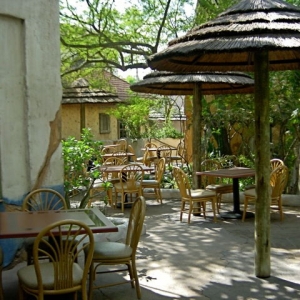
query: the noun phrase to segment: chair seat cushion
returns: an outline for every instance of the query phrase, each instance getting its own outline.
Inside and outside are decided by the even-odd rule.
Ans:
[[[143,187],[148,186],[158,185],[158,181],[156,180],[144,180],[143,179],[142,184]]]
[[[247,196],[252,197],[256,197],[256,190],[254,189],[247,189],[249,190],[245,190],[244,195]]]
[[[170,159],[173,160],[181,160],[184,158],[180,156],[171,156]]]
[[[211,197],[216,196],[216,193],[214,191],[210,191],[202,189],[198,189],[194,190],[191,190],[191,196],[194,197]]]
[[[20,269],[17,273],[19,280],[26,286],[33,289],[37,289],[38,285],[34,265],[30,265]],[[44,289],[49,290],[53,290],[54,288],[54,272],[53,263],[41,263],[40,266],[43,284]],[[80,285],[82,281],[83,271],[81,267],[76,263],[74,263],[73,266],[73,285]]]
[[[95,245],[93,259],[98,260],[113,259],[126,258],[131,256],[132,252],[132,248],[128,245],[122,243],[114,242],[96,242]]]
[[[123,184],[122,184],[119,182],[114,185],[116,189],[120,190],[122,189],[122,185],[124,190],[129,189],[128,185],[127,187],[127,182],[123,182]],[[134,189],[134,190],[139,189],[140,185],[139,181],[138,183],[137,181]],[[131,187],[130,187],[131,190],[133,188]]]
[[[231,184],[211,184],[207,186],[206,185],[206,189],[211,190],[213,190],[217,192],[227,192],[225,191],[232,192],[233,190],[233,185]]]

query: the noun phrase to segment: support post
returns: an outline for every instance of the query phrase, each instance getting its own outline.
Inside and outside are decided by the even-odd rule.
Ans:
[[[192,162],[193,160],[193,188],[197,189],[201,187],[201,180],[200,176],[196,175],[196,171],[201,171],[201,152],[202,154],[201,148],[202,126],[202,101],[201,84],[195,84],[194,88],[193,101],[193,112],[192,117],[193,115],[192,126],[193,130],[192,135],[192,143],[193,147],[192,151],[193,157]]]
[[[270,276],[270,193],[270,137],[269,114],[269,69],[268,52],[264,50],[255,53],[255,121],[255,150],[256,186],[256,190],[257,198],[255,206],[255,275],[260,278],[266,278]]]

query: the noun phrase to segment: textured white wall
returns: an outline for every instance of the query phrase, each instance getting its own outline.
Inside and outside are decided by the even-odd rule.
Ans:
[[[8,204],[21,205],[23,198],[30,190],[41,187],[51,187],[63,192],[63,163],[61,156],[60,136],[61,132],[60,107],[62,92],[60,76],[59,6],[59,0],[1,0],[0,11],[0,143],[0,170],[1,192],[4,202],[0,206],[0,211],[6,209]],[[17,241],[13,244],[0,240],[6,255],[6,263],[16,251]]]

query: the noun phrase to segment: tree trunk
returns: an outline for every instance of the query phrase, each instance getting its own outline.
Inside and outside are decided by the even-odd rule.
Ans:
[[[259,51],[255,53],[255,139],[255,155],[256,161],[255,165],[256,171],[256,188],[257,198],[255,206],[255,273],[257,277],[266,278],[270,276],[270,191],[270,136],[269,113],[269,82],[268,59],[268,51]]]

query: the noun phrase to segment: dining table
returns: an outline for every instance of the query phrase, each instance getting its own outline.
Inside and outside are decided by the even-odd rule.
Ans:
[[[47,226],[55,222],[71,219],[77,220],[87,224],[93,233],[97,233],[118,232],[118,227],[111,222],[98,208],[90,208],[88,209],[75,209],[59,210],[37,211],[31,211],[27,212],[21,211],[0,212],[0,238],[25,238],[37,236],[40,231]],[[69,230],[66,227],[66,232]]]
[[[232,168],[227,168],[215,170],[210,170],[206,171],[196,172],[196,175],[202,176],[201,175],[217,177],[224,178],[231,178],[233,182],[233,210],[228,212],[220,213],[222,218],[233,219],[241,219],[243,213],[240,208],[239,180],[240,178],[255,177],[255,170],[251,168],[239,167],[234,167]],[[250,218],[254,216],[254,214],[248,211],[245,218]]]
[[[129,166],[127,165],[112,165],[108,164],[106,165],[102,165],[98,167],[99,171],[102,172],[113,173],[117,173],[119,174],[125,166]],[[151,166],[147,166],[143,164],[139,164],[138,162],[138,164],[142,169],[145,172],[150,172],[154,170],[155,168]],[[127,196],[126,194],[125,206],[126,208],[130,208],[131,206],[131,204],[126,204],[127,201],[128,203]],[[122,180],[126,180],[126,176],[124,173],[122,176]],[[121,208],[120,203],[117,203],[117,208]]]
[[[120,152],[116,153],[112,152],[113,153],[106,153],[102,155],[102,157],[104,160],[111,157],[127,158],[129,158],[133,156],[135,155],[131,152]]]
[[[105,164],[98,167],[99,171],[103,172],[114,173],[120,173],[125,166],[128,166],[128,164],[120,165],[111,165],[109,164],[105,165]],[[154,169],[154,167],[143,165],[145,164],[138,164],[142,169],[144,172],[149,171],[153,171]]]

